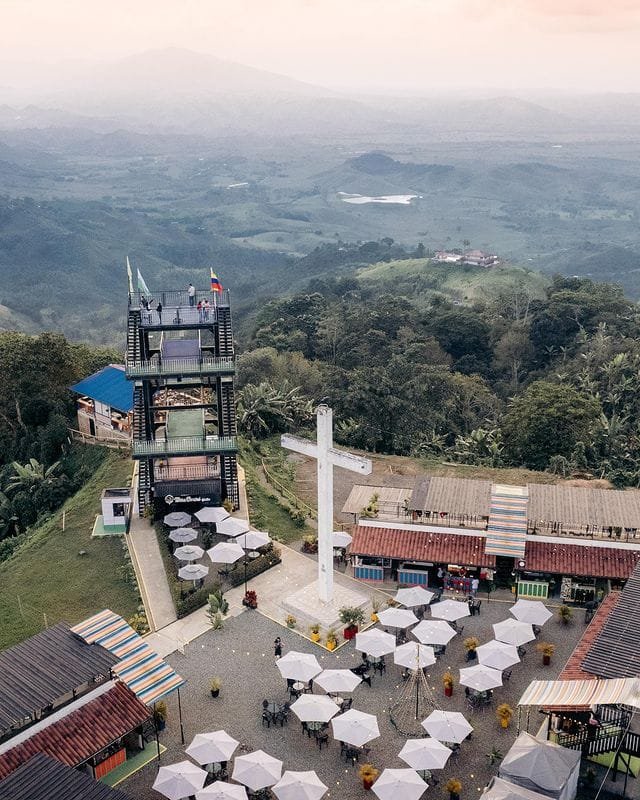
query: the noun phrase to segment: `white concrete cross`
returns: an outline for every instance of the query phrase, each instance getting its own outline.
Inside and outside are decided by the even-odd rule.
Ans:
[[[281,436],[281,447],[317,459],[318,556],[318,584],[319,598],[321,602],[330,603],[333,597],[333,550],[332,543],[333,521],[333,467],[337,466],[364,475],[372,474],[371,460],[333,449],[332,428],[332,409],[324,404],[317,407],[317,444],[299,437],[286,434]]]

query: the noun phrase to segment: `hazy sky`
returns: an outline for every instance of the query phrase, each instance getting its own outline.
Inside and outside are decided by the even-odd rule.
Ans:
[[[48,62],[64,59],[112,59],[153,48],[171,46],[184,47],[336,88],[403,89],[435,89],[456,87],[519,88],[566,88],[593,91],[603,90],[640,91],[640,0],[0,0],[0,59]]]

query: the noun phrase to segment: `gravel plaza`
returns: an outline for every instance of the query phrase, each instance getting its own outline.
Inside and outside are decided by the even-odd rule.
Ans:
[[[222,630],[209,630],[183,647],[185,652],[175,652],[166,659],[188,681],[181,691],[185,746],[181,744],[176,694],[168,698],[168,723],[159,740],[167,749],[161,756],[161,764],[166,765],[184,759],[184,749],[197,733],[222,729],[241,742],[236,754],[261,749],[283,761],[283,770],[314,770],[329,789],[326,796],[355,798],[368,796],[358,777],[358,764],[346,763],[329,729],[329,744],[320,750],[315,739],[307,737],[294,713],[285,727],[262,725],[262,700],[284,703],[289,700],[286,684],[275,664],[272,641],[280,635],[284,653],[294,650],[316,654],[323,669],[352,668],[361,663],[361,655],[350,641],[332,653],[263,615],[258,608],[227,619]],[[494,748],[504,755],[517,734],[517,701],[532,679],[557,677],[584,629],[583,615],[578,608],[570,625],[563,625],[556,614],[545,625],[538,639],[553,643],[556,649],[549,666],[544,666],[533,641],[525,646],[526,656],[513,668],[510,680],[495,690],[491,707],[469,711],[459,677],[459,668],[467,666],[463,638],[475,635],[483,644],[493,638],[492,624],[507,618],[512,599],[508,592],[495,592],[489,601],[482,596],[481,614],[459,620],[464,627],[462,635],[456,635],[435,665],[426,669],[436,708],[463,712],[474,728],[473,734],[450,759],[446,767],[433,773],[439,784],[429,788],[429,796],[449,797],[442,787],[453,776],[463,783],[462,800],[477,797],[497,770],[497,764],[491,764],[489,755]],[[373,674],[371,688],[362,682],[353,692],[353,708],[377,715],[381,736],[371,742],[367,760],[379,769],[408,767],[397,755],[407,739],[391,725],[388,708],[406,690],[402,667],[393,664],[393,655],[386,656],[387,672]],[[161,797],[151,787],[159,766],[155,760],[121,784],[121,789],[142,800]],[[509,728],[502,729],[494,711],[498,705],[507,702],[516,712]],[[441,676],[450,668],[455,680],[453,696],[445,698]],[[528,722],[528,731],[535,733],[546,718],[533,708]],[[213,675],[222,678],[220,697],[212,699],[208,686]],[[527,729],[525,713],[520,727]]]

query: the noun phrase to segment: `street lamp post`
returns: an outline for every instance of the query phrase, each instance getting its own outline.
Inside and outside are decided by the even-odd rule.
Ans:
[[[244,580],[245,596],[247,592],[247,562],[248,564],[247,558],[254,559],[260,556],[260,553],[256,551],[250,551],[247,553],[245,553],[244,564]]]

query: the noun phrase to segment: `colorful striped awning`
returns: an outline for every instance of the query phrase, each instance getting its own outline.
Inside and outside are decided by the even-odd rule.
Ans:
[[[485,550],[487,554],[524,558],[527,527],[527,514],[528,492],[526,487],[522,487],[494,484],[491,490],[491,500]]]
[[[71,628],[72,632],[89,644],[97,643],[118,657],[120,661],[113,667],[113,671],[145,704],[150,705],[177,689],[185,683],[184,679],[175,672],[172,667],[159,657],[122,617],[109,610],[105,610]]]
[[[636,678],[622,678],[606,680],[532,681],[519,701],[519,705],[530,706],[545,706],[551,708],[587,708],[593,705],[599,705],[622,704],[640,708],[640,680]]]

